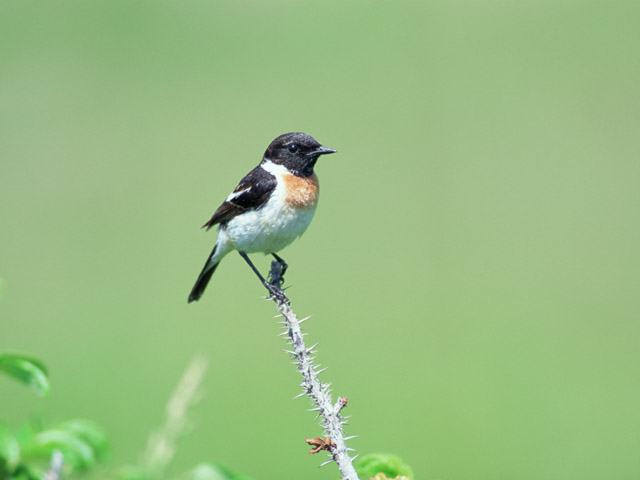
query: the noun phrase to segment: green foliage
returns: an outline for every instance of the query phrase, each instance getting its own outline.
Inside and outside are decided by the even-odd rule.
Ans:
[[[96,466],[98,461],[103,460],[108,456],[109,444],[106,434],[100,426],[88,419],[71,419],[47,427],[25,426],[15,432],[0,422],[0,480],[38,480],[44,477],[47,466],[55,451],[59,451],[63,456],[65,476],[75,473],[83,473]],[[0,354],[0,370],[17,380],[32,387],[43,396],[49,394],[49,385],[46,366],[37,359],[23,355],[13,354]],[[202,463],[180,476],[179,480],[251,480],[217,463]],[[154,480],[153,472],[140,466],[127,466],[116,470],[113,475],[120,480]]]
[[[82,470],[92,466],[95,462],[95,458],[91,447],[83,441],[69,432],[63,430],[51,429],[36,434],[27,441],[24,447],[24,454],[29,458],[42,458],[47,460],[55,450],[59,450],[63,453],[66,463],[72,465],[75,470]]]
[[[176,477],[176,480],[251,480],[251,478],[240,474],[224,466],[214,462],[200,463],[193,468]],[[119,480],[154,480],[155,477],[149,471],[143,467],[131,465],[117,469],[114,476]]]
[[[64,456],[65,465],[70,466],[73,471],[84,471],[95,466],[98,460],[106,457],[108,450],[108,444],[104,433],[101,428],[88,420],[80,419],[74,419],[55,425],[50,428],[36,432],[29,432],[21,438],[21,444],[23,455],[26,459],[49,459],[55,450],[59,450]]]
[[[36,390],[40,395],[45,396],[49,395],[50,389],[47,370],[43,363],[36,359],[31,357],[19,354],[6,354],[0,354],[0,371]]]
[[[0,470],[2,474],[1,478],[18,478],[22,475],[38,477],[51,457],[54,451],[58,450],[63,454],[65,467],[67,472],[81,472],[95,466],[98,460],[106,457],[109,447],[104,433],[101,428],[92,422],[82,419],[74,419],[43,429],[37,429],[33,426],[23,427],[19,432],[15,433],[5,426],[0,426]]]
[[[414,479],[414,475],[410,466],[405,463],[397,456],[392,454],[378,453],[364,455],[357,459],[354,466],[360,478],[364,480],[374,477],[379,473],[383,473],[388,477],[393,478],[397,476],[405,476]]]
[[[41,477],[54,451],[60,451],[63,455],[66,472],[85,471],[96,465],[97,461],[106,457],[109,449],[107,438],[101,427],[91,421],[83,419],[71,419],[47,428],[41,428],[31,425],[22,427],[18,432],[13,432],[8,426],[0,424],[0,479],[36,479]],[[48,395],[50,391],[47,368],[40,360],[25,355],[0,353],[0,371],[36,390],[42,396]]]
[[[0,425],[0,478],[4,478],[8,472],[13,472],[18,466],[20,458],[20,447],[16,438],[9,428],[3,425]]]
[[[97,424],[91,420],[83,419],[73,419],[60,423],[57,428],[68,433],[78,439],[82,441],[92,449],[94,456],[97,460],[103,460],[107,458],[110,448],[107,436],[104,430]]]
[[[181,477],[180,480],[251,480],[250,478],[240,474],[219,464],[213,463],[203,463],[198,465]]]

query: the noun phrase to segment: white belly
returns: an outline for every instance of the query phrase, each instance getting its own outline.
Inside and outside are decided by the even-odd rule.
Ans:
[[[280,195],[275,195],[260,209],[246,212],[230,220],[225,227],[221,229],[220,234],[224,241],[237,250],[248,253],[263,252],[267,254],[278,252],[290,244],[297,238],[304,233],[311,221],[315,212],[316,205],[304,209],[294,208],[286,204]]]

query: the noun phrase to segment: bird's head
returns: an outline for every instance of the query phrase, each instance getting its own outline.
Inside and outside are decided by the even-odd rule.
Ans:
[[[263,161],[270,161],[276,164],[282,165],[290,171],[298,176],[307,177],[313,174],[313,169],[318,158],[322,155],[335,153],[336,150],[322,146],[319,142],[309,135],[304,133],[296,132],[281,135],[274,139],[265,152]]]

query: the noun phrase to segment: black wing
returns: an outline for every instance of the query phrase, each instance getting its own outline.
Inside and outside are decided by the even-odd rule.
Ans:
[[[276,187],[277,183],[275,176],[258,166],[243,178],[233,192],[221,206],[217,209],[213,215],[201,228],[209,229],[219,223],[223,224],[236,216],[249,210],[257,209],[265,204]]]

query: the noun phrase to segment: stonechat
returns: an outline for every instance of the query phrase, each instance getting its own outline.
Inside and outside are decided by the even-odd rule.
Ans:
[[[274,139],[265,152],[260,164],[246,175],[213,215],[202,227],[208,229],[218,224],[218,235],[216,243],[201,272],[188,298],[189,303],[200,299],[210,279],[223,257],[234,250],[238,251],[267,288],[272,292],[272,287],[264,278],[250,260],[247,254],[260,252],[272,255],[281,266],[283,275],[288,265],[276,254],[303,234],[311,222],[316,209],[319,192],[319,183],[314,168],[319,157],[337,151],[323,146],[308,134],[296,132],[284,134]]]

